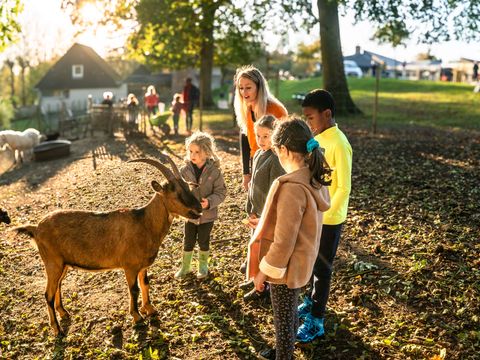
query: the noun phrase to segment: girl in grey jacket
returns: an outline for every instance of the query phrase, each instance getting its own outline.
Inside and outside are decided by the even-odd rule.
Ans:
[[[187,150],[186,163],[180,170],[180,172],[185,181],[191,185],[192,191],[201,203],[203,210],[202,216],[196,220],[190,220],[185,221],[184,242],[184,248],[181,268],[175,273],[175,278],[179,279],[184,278],[187,274],[191,272],[191,262],[194,248],[197,241],[199,246],[197,279],[205,278],[208,274],[208,259],[210,251],[210,234],[217,216],[217,207],[226,198],[226,189],[223,176],[219,166],[219,159],[215,152],[215,143],[213,137],[206,133],[200,132],[196,132],[186,139],[186,146]]]

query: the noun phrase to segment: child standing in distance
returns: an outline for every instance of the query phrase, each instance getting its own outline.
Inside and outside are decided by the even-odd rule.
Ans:
[[[250,242],[247,271],[247,278],[254,278],[255,289],[263,291],[265,281],[269,281],[274,319],[276,346],[276,359],[293,359],[294,346],[298,327],[297,305],[301,287],[305,286],[310,278],[320,243],[323,212],[329,208],[329,197],[327,188],[330,171],[316,141],[306,123],[298,118],[278,123],[272,137],[272,145],[286,174],[276,179],[270,188],[260,220]],[[272,348],[259,354],[265,358],[272,358]]]
[[[137,120],[138,112],[138,107],[139,103],[137,98],[136,97],[133,93],[129,93],[127,99],[127,108],[128,112],[127,121],[127,133],[129,134],[133,131],[135,130]]]
[[[195,245],[197,241],[199,246],[197,278],[202,279],[208,275],[208,261],[210,250],[210,235],[214,222],[217,218],[217,207],[226,198],[226,189],[223,176],[219,166],[219,159],[216,154],[215,143],[212,136],[203,132],[196,132],[186,139],[186,146],[187,152],[186,161],[186,165],[180,169],[180,173],[187,183],[195,184],[192,190],[196,197],[201,203],[203,211],[202,216],[196,220],[186,220],[184,227],[184,248],[181,268],[175,273],[175,278],[179,279],[183,278],[191,272],[191,262]]]
[[[254,127],[256,136],[256,141],[259,147],[253,158],[252,175],[248,192],[246,208],[249,223],[246,225],[252,229],[256,228],[261,214],[263,210],[268,192],[273,181],[280,176],[286,174],[280,163],[278,158],[273,152],[271,148],[272,144],[271,138],[275,123],[277,119],[271,115],[265,115],[256,122]],[[257,300],[269,294],[268,282],[264,291],[260,293],[254,289],[244,296],[244,301]],[[243,266],[246,268],[246,261]],[[242,287],[246,286],[244,283]]]
[[[146,106],[147,110],[149,117],[155,116],[158,111],[159,97],[154,86],[150,85],[151,86],[148,86],[146,94],[144,96],[145,108]]]
[[[179,94],[175,94],[171,105],[171,110],[173,114],[174,131],[175,135],[178,135],[178,126],[180,114],[182,110],[184,105],[182,101],[181,100],[181,95]]]
[[[314,267],[309,289],[304,298],[304,302],[298,308],[299,317],[305,321],[298,331],[297,340],[304,343],[312,341],[316,338],[324,335],[324,320],[330,285],[333,261],[335,257],[341,234],[343,224],[346,220],[349,197],[351,188],[352,149],[348,139],[338,127],[335,121],[335,108],[333,96],[326,90],[317,89],[308,93],[302,103],[303,113],[316,139],[325,150],[325,157],[327,162],[332,169],[331,184],[328,188],[331,200],[331,207],[324,215],[324,223],[321,236],[319,252]]]

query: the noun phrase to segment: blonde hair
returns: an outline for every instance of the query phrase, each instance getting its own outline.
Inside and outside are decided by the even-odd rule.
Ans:
[[[268,84],[262,73],[258,69],[251,65],[248,65],[238,68],[234,77],[235,91],[234,107],[236,116],[237,122],[242,132],[245,134],[247,133],[247,113],[249,110],[247,105],[240,93],[238,85],[240,79],[243,78],[248,79],[255,83],[257,90],[257,95],[255,103],[252,110],[253,110],[256,119],[263,117],[266,113],[268,101],[269,102],[275,103],[283,107],[283,106],[270,92]]]
[[[131,94],[128,94],[127,100],[127,104],[133,103],[138,104],[138,100],[134,94],[133,93],[129,93]]]
[[[147,95],[152,94],[156,94],[156,90],[154,86],[152,85],[151,85],[147,87],[147,93],[146,93]]]
[[[220,160],[216,153],[216,148],[215,141],[212,135],[205,132],[196,131],[189,137],[185,141],[185,145],[188,150],[189,146],[193,144],[199,146],[200,149],[206,153],[207,157],[213,160],[215,165],[218,167],[220,166]],[[190,160],[187,150],[186,160]]]
[[[267,114],[262,117],[257,121],[255,122],[254,127],[254,128],[256,132],[259,127],[262,127],[268,129],[272,131],[274,130],[277,119],[276,117],[270,114]]]

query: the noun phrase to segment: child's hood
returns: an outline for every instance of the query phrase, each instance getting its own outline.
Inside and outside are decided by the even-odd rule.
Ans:
[[[311,173],[308,167],[304,167],[291,173],[286,174],[278,178],[278,181],[281,183],[285,182],[301,184],[313,197],[317,205],[318,210],[323,212],[327,211],[330,207],[330,198],[327,186],[320,186],[320,188],[313,187],[310,182],[311,180]]]

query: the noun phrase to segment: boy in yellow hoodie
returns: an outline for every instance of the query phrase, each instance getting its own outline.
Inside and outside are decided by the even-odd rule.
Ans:
[[[331,177],[331,184],[328,188],[331,201],[331,208],[324,213],[323,220],[323,225],[318,255],[314,266],[309,289],[304,298],[304,302],[298,308],[299,318],[304,320],[297,333],[297,341],[306,343],[324,335],[324,320],[330,285],[333,261],[335,257],[341,234],[343,224],[346,220],[349,197],[351,188],[352,148],[347,138],[337,125],[335,121],[335,106],[333,97],[327,90],[317,89],[308,93],[302,103],[303,113],[316,139],[325,151],[325,159],[332,170]]]

